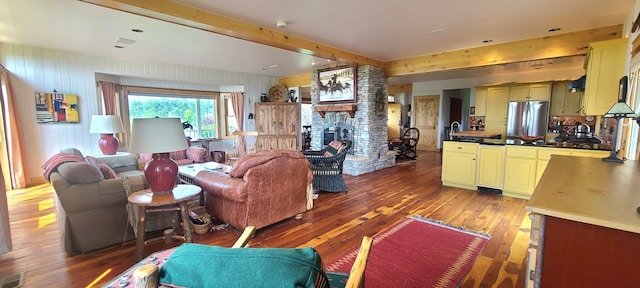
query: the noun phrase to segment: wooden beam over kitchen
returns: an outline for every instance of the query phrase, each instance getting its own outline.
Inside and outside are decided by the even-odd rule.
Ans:
[[[152,1],[140,0],[79,0],[81,1],[126,12],[148,17],[232,37],[283,49],[332,60],[343,63],[357,63],[361,65],[370,65],[384,68],[384,63],[380,61],[294,36],[213,13],[169,0],[156,0]]]
[[[385,68],[385,73],[387,77],[408,75],[449,70],[469,68],[537,60],[549,59],[570,56],[587,55],[588,45],[591,42],[622,38],[622,25],[611,26],[538,38],[511,42],[507,43],[440,53],[409,58],[387,62]]]

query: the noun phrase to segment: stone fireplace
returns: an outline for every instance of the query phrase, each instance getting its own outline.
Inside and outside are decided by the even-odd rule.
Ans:
[[[382,68],[370,66],[357,66],[357,78],[356,103],[343,104],[319,103],[317,89],[317,73],[313,73],[311,90],[313,109],[318,112],[312,115],[312,136],[311,149],[316,150],[322,149],[332,140],[351,140],[353,145],[344,163],[344,174],[356,176],[396,165],[395,164],[395,152],[388,150],[388,134],[386,108],[387,104],[387,82]],[[376,110],[377,106],[382,103],[384,109]]]

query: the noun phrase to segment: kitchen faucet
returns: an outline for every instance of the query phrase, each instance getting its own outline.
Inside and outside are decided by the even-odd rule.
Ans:
[[[459,130],[460,128],[460,123],[457,121],[453,121],[450,126],[450,131],[449,135],[450,140],[453,140],[453,135],[451,134],[457,131],[456,128]],[[454,126],[455,124],[455,128]]]

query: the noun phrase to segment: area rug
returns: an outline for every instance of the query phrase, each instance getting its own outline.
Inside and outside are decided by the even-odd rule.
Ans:
[[[406,218],[373,236],[373,243],[365,273],[365,287],[369,288],[384,287],[456,287],[470,270],[474,262],[489,240],[489,235],[474,232],[458,227],[454,227],[435,220],[415,216]],[[360,247],[356,247],[324,266],[327,271],[349,272]]]

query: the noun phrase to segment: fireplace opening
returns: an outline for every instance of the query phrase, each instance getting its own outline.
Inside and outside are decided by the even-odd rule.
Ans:
[[[353,143],[353,126],[346,123],[340,122],[333,123],[329,123],[324,125],[322,135],[323,136],[322,141],[323,147],[327,146],[330,142],[335,140],[340,141],[348,140]],[[353,144],[350,150],[349,154],[353,153]]]

